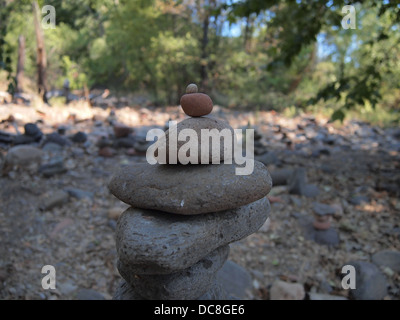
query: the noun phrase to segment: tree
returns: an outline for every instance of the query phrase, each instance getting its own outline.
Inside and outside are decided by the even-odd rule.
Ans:
[[[229,17],[232,22],[243,17],[248,17],[254,13],[258,15],[266,11],[273,12],[273,17],[268,23],[269,28],[273,33],[277,41],[277,45],[270,48],[269,54],[274,57],[267,69],[272,70],[282,64],[289,66],[304,48],[316,42],[317,36],[322,31],[333,27],[337,30],[341,29],[341,8],[345,5],[358,3],[358,1],[334,0],[328,2],[324,0],[306,1],[246,0],[223,6],[229,10]],[[327,100],[335,97],[339,101],[344,94],[346,96],[343,105],[338,108],[333,115],[333,119],[343,120],[345,114],[343,110],[353,108],[357,105],[363,105],[367,102],[374,106],[382,98],[378,90],[382,84],[385,64],[392,64],[393,59],[397,59],[395,54],[382,57],[376,57],[359,67],[356,75],[342,75],[337,81],[328,84],[318,92],[315,98],[308,101],[311,105],[322,99]],[[400,6],[395,2],[383,2],[367,1],[362,3],[362,9],[375,11],[380,23],[385,22],[385,26],[375,33],[369,34],[369,39],[363,42],[375,47],[390,37],[394,37],[393,32],[398,32],[400,20]],[[392,46],[391,51],[397,50],[398,46]]]
[[[48,103],[46,95],[47,91],[46,71],[47,65],[47,60],[45,48],[43,31],[41,26],[39,22],[39,18],[40,14],[39,7],[37,1],[34,1],[32,4],[33,13],[34,17],[34,25],[36,37],[37,47],[37,78],[38,92],[41,97],[44,103]]]
[[[25,55],[25,37],[21,34],[18,39],[18,61],[17,65],[16,82],[16,93],[21,93],[25,90],[23,90],[24,84],[24,75]]]

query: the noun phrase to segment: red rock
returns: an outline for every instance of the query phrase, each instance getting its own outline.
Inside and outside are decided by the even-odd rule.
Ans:
[[[100,149],[99,150],[99,155],[105,157],[113,157],[115,154],[115,150],[109,147],[104,147]]]
[[[114,129],[114,133],[116,138],[126,137],[127,136],[133,131],[132,128],[129,127],[123,124],[115,124],[113,128]]]
[[[133,156],[138,155],[138,154],[134,148],[131,148],[127,149],[125,153],[130,156]]]
[[[315,220],[313,223],[314,228],[318,230],[326,230],[330,228],[331,226],[331,224],[329,220],[324,222],[322,222]]]
[[[208,114],[212,111],[213,107],[213,103],[211,99],[208,95],[201,93],[189,93],[191,94],[186,94],[181,97],[180,103],[184,112],[188,115],[194,117],[198,117],[203,116]]]

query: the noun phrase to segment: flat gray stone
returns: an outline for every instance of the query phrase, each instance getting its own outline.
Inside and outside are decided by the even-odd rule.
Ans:
[[[387,250],[383,250],[374,254],[372,257],[372,262],[377,265],[379,266],[383,266],[388,267],[392,270],[400,273],[400,252],[396,251]]]
[[[39,207],[39,209],[43,211],[50,210],[58,206],[61,206],[69,201],[69,194],[62,190],[57,190],[49,196],[43,200]]]
[[[188,300],[195,299],[206,293],[212,286],[215,280],[218,271],[227,259],[229,252],[229,246],[226,245],[215,250],[198,262],[192,266],[179,272],[163,275],[138,275],[133,272],[129,266],[124,264],[118,260],[118,269],[121,275],[134,289],[140,296],[146,299],[163,300]]]
[[[356,289],[349,289],[353,297],[357,300],[382,300],[387,294],[387,282],[383,274],[382,274],[377,266],[371,263],[363,261],[352,261],[346,264],[354,266],[356,273]]]
[[[216,129],[218,135],[226,129],[227,129],[230,134],[231,140],[229,147],[232,151],[234,145],[236,136],[232,127],[227,122],[210,117],[195,117],[197,118],[190,117],[178,123],[177,125],[170,128],[165,132],[165,136],[156,141],[153,148],[157,148],[160,153],[164,152],[166,155],[166,163],[170,163],[169,152],[169,145],[170,133],[172,129],[176,130],[177,135],[175,139],[177,139],[181,131],[185,129],[193,129],[197,136],[197,140],[187,138],[185,141],[177,141],[176,158],[177,160],[180,148],[183,146],[187,147],[196,148],[197,150],[197,156],[194,164],[201,164],[201,129],[207,129],[209,130]],[[216,163],[216,161],[230,160],[233,158],[232,152],[227,153],[227,157],[224,157],[224,150],[228,150],[228,146],[223,138],[218,140],[221,140],[217,149],[217,144],[213,145],[215,143],[210,141],[208,151],[209,155],[207,159],[210,163]],[[162,159],[158,163],[164,163]],[[213,148],[214,150],[214,157],[213,154]],[[159,153],[156,154],[157,157]]]
[[[124,280],[122,280],[118,286],[113,296],[113,300],[146,300],[138,295],[135,291],[133,287]],[[231,298],[225,291],[222,286],[216,281],[208,291],[196,300],[226,300]]]
[[[247,295],[247,291],[251,290],[252,286],[252,279],[249,273],[242,267],[232,261],[227,261],[222,268],[218,271],[217,275],[217,279],[219,283],[221,283],[226,292],[232,296],[238,299],[244,299]]]
[[[27,166],[33,163],[40,163],[42,159],[42,151],[36,147],[23,145],[19,145],[13,147],[9,149],[7,154],[5,158],[5,165],[8,166],[18,165],[19,166]]]
[[[272,186],[271,178],[267,169],[262,163],[254,160],[254,171],[249,175],[236,175],[234,170],[237,166],[233,164],[207,165],[151,165],[147,163],[140,163],[120,168],[110,181],[109,188],[112,194],[122,201],[137,208],[150,209],[186,215],[192,215],[233,209],[255,201],[264,197],[268,194]]]
[[[317,202],[314,202],[313,205],[313,209],[314,213],[320,216],[329,215],[334,215],[336,212],[335,208],[329,205]]]
[[[116,245],[119,258],[124,264],[129,265],[132,271],[137,274],[164,274],[173,273],[191,266],[203,258],[217,248],[246,237],[259,229],[264,223],[268,217],[270,208],[269,201],[265,197],[255,202],[229,211],[191,216],[173,215],[161,212],[132,208],[127,209],[121,216],[118,221],[116,233]]]

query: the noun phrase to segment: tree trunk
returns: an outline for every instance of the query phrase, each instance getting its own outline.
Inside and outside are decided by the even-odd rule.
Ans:
[[[201,45],[201,58],[200,77],[201,81],[200,86],[201,90],[205,91],[207,86],[207,62],[208,56],[207,49],[208,41],[209,15],[207,11],[204,16],[203,25],[203,35]]]
[[[38,81],[38,93],[42,98],[44,103],[48,103],[46,96],[47,90],[46,72],[47,64],[47,60],[44,42],[44,37],[42,28],[40,24],[39,18],[40,14],[39,7],[37,1],[34,1],[32,5],[33,9],[34,19],[34,23],[37,45],[37,59]]]
[[[20,35],[18,39],[18,60],[17,64],[16,83],[16,93],[21,93],[25,90],[23,90],[24,84],[24,75],[25,55],[25,40],[24,36]]]

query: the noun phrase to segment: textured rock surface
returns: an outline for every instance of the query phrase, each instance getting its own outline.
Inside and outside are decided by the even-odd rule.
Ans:
[[[146,300],[141,297],[134,291],[133,287],[128,284],[124,279],[119,285],[114,293],[113,300]],[[211,288],[197,300],[226,300],[230,298],[223,288],[222,285],[217,282],[215,282]]]
[[[146,299],[174,300],[195,299],[206,293],[212,286],[215,280],[217,271],[222,267],[228,256],[229,252],[229,246],[224,246],[215,250],[194,265],[177,273],[162,275],[136,275],[128,265],[118,262],[118,269],[121,275],[134,289],[140,296]]]
[[[109,184],[109,188],[112,194],[124,202],[138,208],[151,209],[174,213],[191,215],[232,209],[255,201],[267,195],[273,185],[267,168],[261,163],[254,160],[254,172],[249,175],[235,175],[236,165],[192,165],[184,166],[151,165],[147,163],[136,164],[120,168],[114,175]]]
[[[156,155],[162,154],[166,154],[166,163],[170,163],[169,152],[169,142],[171,129],[174,128],[177,135],[175,139],[178,139],[180,132],[185,129],[191,129],[196,132],[198,139],[196,140],[187,138],[185,141],[177,141],[176,159],[179,163],[178,154],[182,146],[185,146],[183,150],[188,150],[185,148],[197,148],[197,155],[196,160],[198,161],[188,163],[201,163],[201,129],[216,129],[218,132],[216,136],[220,142],[219,147],[210,139],[208,153],[209,151],[209,156],[206,160],[210,163],[216,163],[217,160],[221,161],[225,160],[229,160],[233,158],[232,152],[227,152],[227,156],[224,158],[224,150],[229,149],[233,151],[233,146],[236,140],[236,137],[233,129],[227,122],[209,117],[200,117],[198,118],[187,118],[165,132],[165,137],[159,139],[159,141],[155,142],[154,147],[157,148]],[[220,132],[225,133],[221,130],[229,130],[231,138],[231,144],[225,144],[225,138],[219,138]]]
[[[192,216],[182,216],[172,215],[161,212],[132,208],[127,209],[121,216],[117,225],[116,236],[116,245],[119,258],[124,264],[129,265],[132,271],[137,274],[163,274],[172,273],[189,267],[217,248],[243,238],[253,233],[261,227],[268,217],[270,206],[266,197],[253,203],[229,211]]]
[[[124,280],[122,280],[118,286],[114,294],[113,299],[114,300],[144,300],[143,298],[139,296],[129,284]]]

